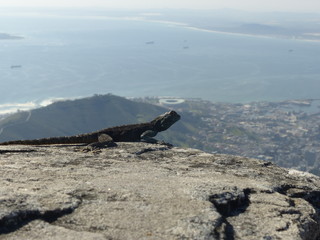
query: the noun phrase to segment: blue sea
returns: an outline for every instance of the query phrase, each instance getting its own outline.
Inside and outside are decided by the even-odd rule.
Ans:
[[[319,98],[320,86],[320,43],[289,39],[279,39],[217,33],[193,29],[177,24],[89,17],[0,16],[0,32],[25,37],[20,40],[0,40],[0,112],[16,107],[21,108],[44,103],[51,99],[62,98],[75,98],[110,93],[126,97],[167,96],[186,98],[200,98],[217,102],[279,101],[290,99],[302,99]]]

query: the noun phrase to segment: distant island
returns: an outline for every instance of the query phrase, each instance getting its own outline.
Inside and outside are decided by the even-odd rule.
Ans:
[[[17,36],[12,35],[4,33],[0,33],[0,40],[8,40],[13,39],[11,40],[23,39],[23,37]]]

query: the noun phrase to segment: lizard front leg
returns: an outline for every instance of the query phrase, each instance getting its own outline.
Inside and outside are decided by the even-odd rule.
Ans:
[[[143,133],[142,133],[140,137],[141,137],[141,141],[143,141],[149,143],[155,143],[163,145],[170,147],[174,146],[173,145],[169,143],[167,143],[163,141],[159,141],[153,138],[154,137],[156,136],[158,132],[156,131],[148,130]]]
[[[152,138],[156,136],[158,132],[156,131],[150,130],[145,131],[144,133],[142,133],[140,137],[141,141],[143,141],[149,143],[158,143],[158,140],[154,139],[155,138]]]

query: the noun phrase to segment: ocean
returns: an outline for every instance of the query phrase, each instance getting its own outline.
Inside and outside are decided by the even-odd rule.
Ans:
[[[165,96],[187,98],[200,98],[217,102],[279,101],[290,99],[319,99],[320,79],[320,43],[293,39],[281,39],[217,33],[190,28],[179,24],[93,17],[26,16],[22,17],[12,16],[0,16],[0,32],[25,37],[21,40],[0,40],[0,113],[42,105],[59,98],[76,98],[109,93],[126,97]]]

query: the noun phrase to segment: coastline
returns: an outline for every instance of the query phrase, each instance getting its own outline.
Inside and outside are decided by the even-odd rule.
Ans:
[[[111,20],[134,21],[139,21],[144,22],[166,24],[179,27],[182,27],[190,30],[206,32],[210,33],[237,36],[252,37],[270,39],[277,39],[301,41],[320,43],[320,32],[306,32],[296,36],[294,35],[284,35],[261,34],[238,32],[216,30],[209,27],[204,27],[197,25],[193,24],[192,21],[188,22],[181,22],[173,20],[158,19],[154,19],[151,17],[158,17],[164,15],[160,12],[141,12],[137,14],[139,15],[131,16],[126,15],[120,16],[96,15],[89,14],[81,15],[52,14],[38,13],[25,14],[28,16],[40,17],[51,18],[60,18],[75,19],[79,18],[84,19]],[[12,35],[4,33],[0,33],[0,40],[7,39],[23,39],[24,37]],[[17,14],[12,13],[12,17]]]
[[[273,39],[280,39],[287,40],[302,41],[320,43],[320,37],[319,39],[315,39],[305,38],[300,36],[298,37],[294,36],[278,35],[279,36],[271,35],[252,34],[248,33],[234,32],[221,31],[205,28],[200,27],[191,25],[188,23],[163,20],[155,20],[144,18],[123,18],[123,20],[129,20],[142,21],[154,23],[168,24],[179,27],[182,27],[189,30],[205,32],[219,34],[235,36],[252,37],[258,38]]]
[[[235,36],[252,37],[260,38],[273,39],[293,40],[298,41],[302,41],[315,42],[320,43],[320,39],[316,39],[302,38],[298,38],[293,36],[291,37],[283,35],[280,36],[266,35],[252,34],[246,33],[228,32],[213,30],[202,28],[190,26],[186,26],[185,28],[197,31],[207,32],[219,34],[231,35]]]
[[[79,18],[84,19],[110,20],[129,21],[138,21],[143,22],[165,24],[180,27],[191,30],[217,34],[221,34],[225,35],[236,36],[251,37],[269,39],[276,39],[289,40],[311,42],[320,43],[320,33],[302,33],[302,35],[297,36],[291,35],[293,36],[287,35],[275,35],[257,34],[251,33],[233,32],[217,30],[204,27],[200,26],[196,26],[191,23],[174,21],[169,20],[153,19],[150,17],[157,16],[161,16],[161,13],[144,13],[137,16],[101,16],[97,15],[69,16],[49,15],[51,16],[39,14],[38,17],[43,16],[51,18],[61,18],[75,19]],[[4,33],[0,33],[0,40],[19,39],[24,39],[24,37],[11,35]],[[319,39],[309,38],[304,36],[319,37]]]

